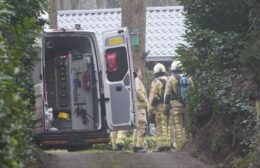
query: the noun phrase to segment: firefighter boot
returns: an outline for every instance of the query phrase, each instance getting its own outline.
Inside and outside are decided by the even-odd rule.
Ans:
[[[124,148],[123,144],[116,144],[116,150],[118,151],[122,151]]]
[[[146,153],[147,151],[145,147],[133,147],[133,152],[136,153]]]
[[[171,151],[171,147],[167,146],[157,146],[153,152],[167,152]]]

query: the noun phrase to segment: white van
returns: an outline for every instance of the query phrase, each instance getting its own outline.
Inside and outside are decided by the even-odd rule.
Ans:
[[[34,130],[34,139],[37,145],[44,149],[48,148],[81,149],[86,148],[97,143],[105,143],[109,142],[109,132],[113,130],[126,129],[133,129],[136,125],[136,101],[135,86],[133,74],[133,66],[129,36],[127,28],[121,28],[103,32],[102,41],[102,45],[99,46],[95,32],[79,30],[49,30],[44,32],[42,38],[41,73],[41,83],[35,85],[36,107],[36,122]]]

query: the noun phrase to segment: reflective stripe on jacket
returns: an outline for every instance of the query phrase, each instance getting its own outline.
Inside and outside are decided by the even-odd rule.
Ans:
[[[136,88],[137,97],[138,105],[138,109],[146,108],[144,109],[146,109],[148,105],[147,94],[146,90],[142,82],[139,77],[137,77],[135,78]]]

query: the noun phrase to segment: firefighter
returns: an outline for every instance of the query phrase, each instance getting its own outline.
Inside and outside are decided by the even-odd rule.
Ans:
[[[183,94],[185,89],[180,87],[184,87],[184,85],[179,84],[181,79],[183,82],[182,73],[182,68],[181,70],[182,65],[180,61],[173,61],[171,65],[171,73],[172,73],[167,82],[165,90],[165,100],[166,108],[170,108],[170,114],[173,114],[170,116],[174,118],[172,119],[171,119],[173,123],[172,132],[172,141],[171,139],[172,144],[177,150],[182,148],[186,141],[186,133],[184,125],[184,112],[185,110]],[[186,85],[185,85],[186,88],[188,86]],[[188,84],[188,82],[185,83]]]
[[[158,63],[154,66],[153,70],[154,76],[155,77],[151,84],[151,86],[148,103],[148,113],[150,117],[154,112],[155,116],[155,122],[157,141],[157,146],[155,150],[155,152],[168,151],[170,150],[170,131],[169,133],[170,124],[168,123],[169,119],[168,115],[166,115],[166,109],[164,103],[164,90],[167,81],[167,77],[165,75],[166,71],[164,65]]]
[[[141,72],[139,68],[135,66],[134,69],[134,74],[136,86],[137,99],[138,107],[138,117],[137,115],[138,121],[138,127],[134,130],[133,137],[133,152],[136,153],[141,153],[146,152],[145,146],[144,145],[144,141],[146,130],[147,123],[146,114],[146,110],[148,105],[147,94],[146,90],[141,80]]]
[[[120,151],[124,150],[124,144],[125,140],[127,137],[128,131],[126,130],[121,130],[117,131],[112,131],[110,134],[111,142],[112,146],[112,150],[116,151]]]

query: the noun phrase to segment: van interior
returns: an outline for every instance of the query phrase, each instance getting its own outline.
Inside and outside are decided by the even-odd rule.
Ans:
[[[88,35],[82,36],[74,35],[69,33],[65,35],[56,34],[45,37],[44,42],[45,48],[43,64],[44,94],[44,98],[48,109],[52,109],[53,118],[50,124],[44,129],[49,130],[63,131],[72,130],[97,131],[101,125],[101,108],[98,100],[99,94],[98,68],[96,62],[96,58],[93,40]]]

